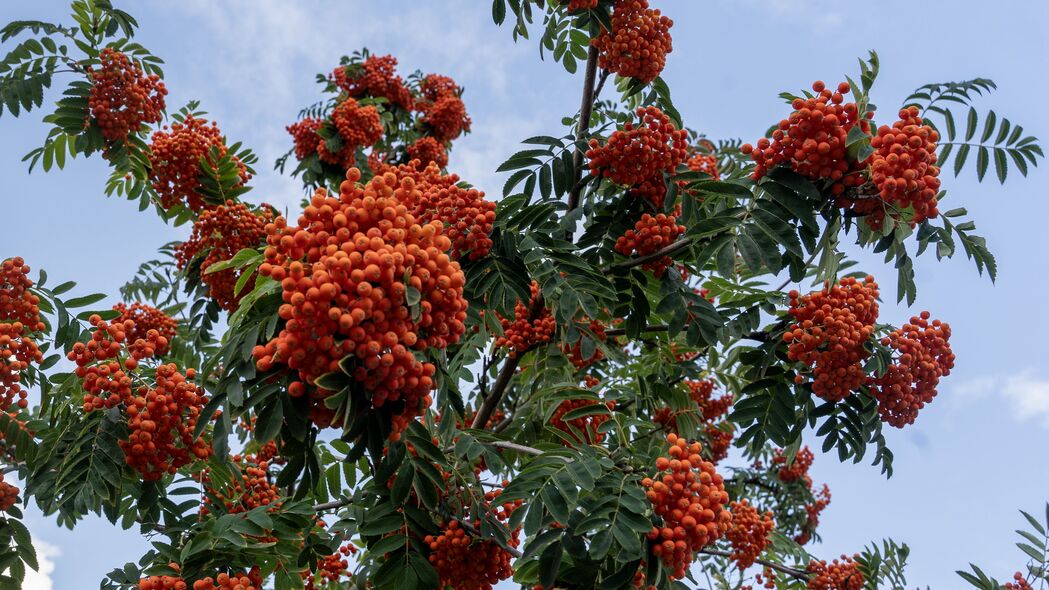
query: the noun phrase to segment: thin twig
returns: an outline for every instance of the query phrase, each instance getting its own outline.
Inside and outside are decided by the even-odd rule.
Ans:
[[[329,510],[336,509],[346,506],[352,503],[352,499],[347,498],[314,505],[313,510],[316,512],[321,512]]]
[[[612,264],[610,268],[615,269],[636,267],[658,259],[675,253],[691,245],[693,241],[691,237],[684,237],[652,253]]]
[[[791,576],[800,580],[808,580],[809,574],[802,570],[786,566],[765,560],[756,558],[755,563]],[[698,553],[720,557],[731,558],[732,553],[714,549],[701,549]]]
[[[543,451],[535,448],[507,441],[494,441],[488,444],[495,447],[537,456],[543,454]]]

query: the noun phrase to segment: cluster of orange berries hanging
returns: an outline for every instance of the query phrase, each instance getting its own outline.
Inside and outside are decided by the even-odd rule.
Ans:
[[[662,527],[654,527],[648,535],[652,551],[670,570],[670,577],[675,580],[684,577],[697,552],[726,533],[731,524],[731,513],[724,508],[728,503],[728,495],[725,490],[722,476],[716,472],[712,463],[703,459],[701,455],[702,446],[698,443],[692,443],[671,433],[666,439],[670,444],[669,457],[660,457],[656,463],[656,469],[663,474],[655,479],[646,477],[642,483],[648,489],[647,495],[654,508],[656,515],[662,519]]]
[[[336,198],[319,189],[294,226],[281,217],[266,225],[268,247],[259,272],[281,283],[283,303],[277,311],[286,324],[277,337],[253,351],[259,370],[268,371],[280,364],[296,372],[299,379],[288,392],[302,396],[309,390],[312,420],[320,426],[330,426],[335,413],[322,402],[331,392],[313,386],[316,377],[341,369],[340,360],[352,358],[348,370],[368,393],[374,409],[394,403],[393,438],[429,405],[435,366],[417,359],[415,352],[447,348],[464,334],[467,304],[462,294],[466,276],[449,254],[452,244],[440,222],[419,223],[405,204],[420,199],[414,178],[390,171],[360,186],[360,171],[350,168]]]
[[[315,573],[303,573],[305,581],[304,590],[321,590],[336,587],[350,580],[350,575],[348,558],[352,553],[356,553],[356,547],[351,544],[345,544],[335,552],[320,559]]]
[[[201,388],[192,382],[196,372],[191,368],[182,373],[173,363],[155,367],[153,384],[133,388],[132,377],[142,360],[153,357],[158,349],[165,349],[169,342],[153,328],[132,342],[127,335],[139,332],[133,320],[127,319],[120,323],[109,323],[94,314],[89,320],[93,328],[90,341],[75,343],[67,357],[76,363],[75,375],[80,378],[85,392],[83,406],[85,412],[120,407],[127,418],[128,438],[119,442],[127,463],[148,481],[157,480],[196,460],[202,460],[210,456],[211,448],[207,441],[193,435],[208,399]]]
[[[43,355],[32,334],[42,332],[46,327],[40,316],[39,297],[30,290],[34,283],[28,276],[30,269],[21,257],[15,257],[4,261],[0,267],[0,411],[10,413],[11,417],[17,416],[17,409],[28,407],[27,392],[21,385],[22,373],[28,370],[31,363],[41,363]]]
[[[955,356],[948,341],[951,334],[950,326],[938,320],[929,321],[930,313],[924,310],[919,316],[912,317],[909,322],[882,339],[882,344],[889,347],[896,355],[895,362],[890,365],[885,374],[875,379],[872,392],[878,403],[878,411],[884,421],[895,427],[902,427],[914,422],[919,411],[935,397],[940,378],[949,374],[954,365]]]
[[[514,320],[498,316],[503,330],[503,335],[495,340],[495,346],[508,349],[509,356],[516,357],[550,341],[556,329],[556,322],[550,310],[544,307],[533,311],[541,294],[539,284],[533,280],[530,286],[531,295],[528,304],[518,301],[515,307]]]
[[[157,74],[145,75],[140,65],[132,60],[125,54],[107,46],[99,53],[99,69],[88,69],[92,84],[88,104],[94,124],[105,139],[112,141],[125,141],[132,132],[137,132],[143,124],[159,123],[163,115],[167,90]]]
[[[773,457],[771,466],[774,470],[778,467],[777,476],[780,481],[786,483],[797,483],[804,487],[812,495],[812,502],[805,505],[806,519],[795,539],[798,544],[803,545],[807,544],[818,527],[820,514],[830,504],[831,496],[828,485],[824,484],[818,493],[813,490],[813,481],[808,471],[814,461],[814,453],[806,446],[798,450],[792,462],[788,462],[787,456],[781,449],[777,449]]]
[[[636,114],[641,120],[640,124],[626,123],[622,129],[614,132],[603,145],[596,139],[590,140],[590,148],[586,153],[591,173],[608,178],[618,184],[625,186],[637,185],[651,179],[661,179],[664,172],[671,173],[688,158],[687,132],[676,128],[668,116],[655,106],[637,108]]]
[[[715,382],[709,378],[704,380],[686,380],[685,384],[689,390],[689,396],[695,406],[685,411],[697,414],[702,423],[703,429],[707,442],[706,450],[708,459],[716,464],[726,457],[734,436],[734,429],[727,420],[722,419],[733,403],[733,397],[730,393],[714,398]],[[668,431],[679,435],[677,420],[678,412],[669,407],[662,407],[657,409],[653,416],[653,421]]]
[[[840,559],[835,559],[829,564],[823,560],[811,560],[806,569],[810,576],[806,586],[807,590],[861,590],[864,586],[865,579],[857,564],[853,558],[841,555]]]
[[[492,540],[475,538],[457,519],[442,524],[440,534],[426,536],[424,540],[430,550],[429,560],[439,575],[441,588],[450,588],[454,590],[492,590],[494,585],[513,576],[512,554]],[[515,510],[524,503],[520,500],[498,504],[499,489],[485,494],[483,505],[500,521],[505,522]],[[514,529],[507,543],[510,547],[518,547],[520,529]],[[480,526],[480,522],[474,522],[472,528],[476,531]]]
[[[867,344],[874,331],[879,311],[877,300],[879,295],[878,285],[870,275],[861,280],[854,277],[842,278],[838,284],[826,287],[822,290],[801,296],[797,291],[791,291],[789,312],[795,322],[783,335],[784,342],[788,343],[788,357],[791,361],[800,362],[810,367],[815,378],[812,384],[812,393],[830,402],[840,402],[869,381],[863,362],[870,356]],[[798,381],[802,382],[805,377],[798,375]]]
[[[126,333],[126,339],[131,342],[148,339],[149,330],[155,330],[159,338],[156,340],[158,344],[154,350],[155,356],[163,356],[169,351],[171,341],[176,336],[178,321],[156,308],[140,302],[132,303],[129,307],[126,303],[121,302],[113,306],[113,310],[119,312],[120,316],[112,321],[117,324],[123,324],[127,319],[133,322],[131,330]]]
[[[631,77],[647,84],[659,76],[666,63],[666,55],[672,51],[672,41],[669,31],[673,24],[672,20],[665,16],[657,9],[651,9],[647,0],[616,0],[611,20],[612,31],[604,29],[592,42],[598,49],[598,65],[623,77]],[[596,2],[587,7],[592,8]]]
[[[216,501],[222,502],[222,508],[217,512],[232,514],[247,512],[259,507],[268,506],[274,511],[280,508],[282,496],[278,487],[270,480],[269,461],[261,454],[235,455],[231,458],[240,470],[239,478],[234,478],[232,487],[211,488],[207,473],[202,474],[201,479],[209,491],[201,508],[201,515],[216,512]]]
[[[730,558],[735,562],[740,570],[747,570],[771,543],[771,533],[774,528],[774,523],[771,512],[760,513],[757,508],[751,505],[747,499],[730,503],[730,511],[732,515],[731,525],[725,534],[732,547],[732,554]]]
[[[238,308],[241,297],[252,290],[247,285],[238,293],[235,288],[242,274],[242,270],[230,268],[208,273],[208,269],[214,264],[232,259],[241,249],[258,247],[264,242],[266,234],[266,224],[272,220],[268,209],[258,214],[242,203],[228,201],[224,204],[203,212],[194,224],[191,237],[176,248],[176,261],[180,270],[188,268],[198,256],[202,256],[199,274],[201,282],[208,287],[210,296],[224,309],[231,312]]]
[[[627,256],[649,256],[670,245],[687,230],[684,225],[677,224],[677,216],[660,213],[654,216],[646,213],[635,223],[634,229],[628,231],[617,239],[614,247],[615,251]],[[662,277],[665,272],[673,263],[672,259],[668,256],[664,255],[644,263],[641,268],[651,271],[655,277]]]
[[[190,585],[182,577],[166,576],[153,576],[139,580],[138,590],[197,590],[262,590],[262,577],[256,568],[248,572],[231,574],[221,573],[195,581]]]
[[[228,153],[228,148],[216,123],[188,114],[182,121],[177,121],[153,133],[150,149],[151,183],[161,201],[161,206],[167,210],[180,204],[198,212],[208,207],[200,186],[201,161],[202,157],[212,168],[217,164],[211,156],[211,149],[216,148],[220,159]],[[238,160],[240,183],[245,184],[251,177],[246,165]]]
[[[6,511],[13,507],[17,502],[18,498],[19,488],[11,484],[4,481],[4,474],[0,473],[0,511]]]

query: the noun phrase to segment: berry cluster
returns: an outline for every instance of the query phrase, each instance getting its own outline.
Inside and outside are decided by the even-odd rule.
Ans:
[[[540,289],[537,282],[533,281],[530,286],[531,296],[527,305],[519,301],[515,306],[515,315],[512,321],[498,315],[503,331],[503,335],[495,340],[495,346],[509,349],[508,356],[515,357],[521,355],[538,346],[550,341],[556,329],[556,322],[549,309],[544,308],[533,314],[532,310],[540,294]]]
[[[369,56],[360,64],[343,65],[336,68],[332,75],[333,82],[350,97],[372,96],[386,98],[390,103],[409,111],[413,105],[411,93],[400,76],[396,74],[397,59],[389,54],[384,56]]]
[[[916,107],[912,106],[899,111],[899,119],[891,127],[882,125],[871,141],[871,147],[875,149],[870,161],[872,183],[879,192],[880,201],[875,198],[842,203],[858,213],[869,214],[866,221],[875,229],[880,228],[885,216],[885,206],[895,209],[913,208],[913,216],[910,221],[911,226],[937,216],[937,196],[940,185],[936,151],[939,135],[933,128],[923,122]]]
[[[652,553],[661,558],[666,566],[671,569],[670,578],[681,579],[694,559],[695,553],[727,532],[731,521],[731,514],[724,508],[728,501],[728,495],[725,491],[722,476],[716,472],[712,463],[704,460],[700,454],[702,447],[698,442],[692,444],[672,433],[666,438],[670,444],[669,457],[660,457],[656,463],[656,469],[664,474],[657,479],[645,478],[642,483],[648,489],[647,495],[656,513],[663,521],[663,527],[654,527],[647,535],[652,545]]]
[[[0,473],[0,511],[6,511],[13,507],[17,503],[19,490],[17,487],[4,481],[4,474]]]
[[[733,394],[726,394],[717,398],[713,398],[715,383],[711,378],[702,380],[688,380],[684,382],[689,390],[690,398],[696,403],[704,420],[710,422],[715,420],[726,414],[733,402]]]
[[[772,512],[761,513],[745,499],[730,503],[730,510],[732,517],[731,525],[725,535],[732,547],[731,559],[735,561],[740,570],[744,570],[750,567],[761,554],[771,543],[770,535],[774,527]]]
[[[550,420],[550,425],[568,434],[577,442],[589,445],[601,444],[605,437],[604,433],[599,432],[599,427],[612,417],[607,413],[597,413],[568,420],[562,419],[566,414],[572,411],[602,404],[600,401],[591,399],[574,399],[562,401],[556,409]],[[609,401],[603,404],[611,411],[615,406],[615,402]]]
[[[21,373],[29,368],[29,363],[40,363],[43,359],[43,353],[30,335],[46,328],[39,314],[40,298],[29,290],[34,283],[28,276],[30,269],[21,257],[15,257],[4,261],[0,267],[0,411],[10,412],[12,404],[22,409],[28,407],[27,392],[21,385]]]
[[[673,24],[672,20],[665,16],[657,9],[650,9],[648,0],[616,0],[611,21],[612,31],[604,30],[591,42],[599,49],[599,66],[623,77],[631,77],[647,84],[659,76],[666,63],[666,55],[672,51],[672,41],[669,31]]]
[[[411,160],[418,160],[423,167],[433,163],[439,168],[445,168],[448,163],[448,155],[443,144],[433,137],[421,137],[406,148],[407,154]]]
[[[590,366],[604,358],[604,353],[599,347],[595,346],[593,352],[588,358],[584,358],[584,353],[582,349],[582,337],[572,345],[562,344],[562,351],[577,370],[581,370]],[[589,324],[589,331],[594,337],[603,342],[608,338],[605,334],[606,326],[601,322],[593,319]]]
[[[151,182],[160,199],[162,207],[169,209],[182,203],[195,211],[201,211],[207,207],[204,196],[200,194],[200,170],[202,157],[210,166],[216,165],[211,160],[210,148],[216,148],[220,157],[224,157],[228,149],[216,123],[208,124],[207,120],[188,115],[182,122],[175,122],[153,133],[150,149]],[[245,183],[252,177],[244,164],[238,161],[240,182]]]
[[[494,541],[474,538],[457,519],[441,524],[441,534],[426,536],[424,540],[431,552],[429,558],[440,578],[440,588],[455,590],[492,590],[495,584],[512,576],[511,554]],[[493,513],[498,520],[505,522],[523,502],[519,500],[511,503],[495,504],[500,492],[496,490],[485,494],[485,506],[494,508]],[[512,547],[518,547],[519,528],[512,532],[507,544]],[[475,521],[472,528],[476,531],[481,524]]]
[[[840,562],[838,558],[829,564],[823,560],[811,560],[805,571],[811,574],[806,586],[807,590],[861,590],[864,586],[864,577],[853,558],[841,555]]]
[[[938,320],[929,321],[930,313],[924,310],[919,316],[912,317],[909,322],[882,339],[882,344],[891,348],[897,355],[895,362],[889,366],[885,374],[875,379],[872,393],[878,401],[878,410],[882,420],[896,427],[901,428],[914,422],[919,411],[935,397],[940,378],[949,374],[954,365],[955,356],[949,344],[951,330],[949,325]]]
[[[131,320],[133,325],[130,331],[126,332],[127,341],[133,342],[140,339],[147,339],[149,330],[156,330],[158,336],[163,337],[163,344],[160,345],[161,340],[157,339],[158,345],[153,352],[157,356],[162,356],[169,351],[172,338],[176,335],[178,321],[156,308],[139,302],[133,303],[129,306],[122,302],[115,305],[112,309],[122,314],[112,321],[117,324],[123,324],[127,320]]]
[[[180,270],[189,267],[196,257],[203,256],[200,266],[200,281],[209,287],[209,295],[224,309],[231,312],[238,308],[241,296],[251,291],[247,285],[240,293],[235,293],[235,286],[242,273],[240,269],[230,268],[211,273],[207,272],[208,268],[216,263],[232,259],[236,253],[245,248],[256,248],[263,243],[266,233],[266,225],[270,220],[269,212],[258,216],[244,204],[228,201],[224,204],[203,212],[195,222],[190,238],[176,248],[176,259]]]
[[[1004,590],[1034,590],[1033,588],[1021,572],[1015,572],[1013,576],[1013,581],[1009,582],[1004,585]]]
[[[685,227],[676,223],[676,216],[660,213],[655,216],[645,213],[635,224],[635,228],[627,231],[624,235],[619,237],[615,244],[615,251],[626,256],[646,256],[652,254],[674,242],[677,238],[685,232]],[[669,256],[663,256],[642,264],[642,268],[651,271],[655,277],[662,277],[666,270],[673,262]]]
[[[317,153],[322,161],[346,168],[353,166],[356,160],[357,148],[374,145],[382,137],[383,129],[378,110],[373,106],[362,106],[354,99],[348,98],[336,106],[332,111],[330,119],[343,142],[338,152],[331,152],[328,148],[326,142],[318,136]]]
[[[471,126],[471,120],[467,113],[465,104],[458,95],[447,95],[438,98],[432,102],[423,102],[418,105],[423,114],[422,121],[428,126],[433,136],[437,141],[444,142],[452,141],[464,133],[469,131]]]
[[[614,131],[603,146],[595,139],[590,140],[590,149],[586,152],[591,173],[609,178],[615,183],[625,186],[638,185],[650,179],[661,184],[663,172],[671,173],[688,158],[687,132],[677,129],[666,114],[654,106],[638,108],[636,114],[643,121],[638,125],[628,121],[623,129]]]
[[[804,545],[808,543],[812,535],[819,526],[819,518],[823,510],[830,504],[831,498],[829,487],[824,483],[818,493],[812,492],[813,501],[804,506],[806,513],[806,520],[799,533],[793,539],[800,545]],[[811,484],[809,487],[811,493]]]
[[[128,465],[140,473],[145,481],[155,481],[196,459],[206,459],[212,450],[207,441],[193,436],[203,407],[209,402],[202,389],[191,382],[196,372],[190,368],[183,375],[173,363],[156,367],[154,386],[142,385],[133,391],[130,372],[134,372],[141,360],[154,356],[157,350],[168,347],[167,339],[152,329],[132,343],[127,334],[140,332],[133,320],[127,319],[120,323],[107,323],[94,314],[89,320],[94,329],[88,343],[75,343],[67,357],[76,363],[75,375],[81,379],[85,391],[83,406],[85,412],[121,406],[127,417],[128,439],[118,441]]]
[[[696,407],[685,411],[698,414],[703,423],[703,432],[707,443],[705,450],[710,461],[715,464],[726,457],[734,436],[734,429],[731,424],[725,420],[717,421],[724,416],[733,403],[733,397],[730,393],[717,398],[712,398],[715,385],[712,379],[697,381],[691,380],[685,381],[691,399]],[[677,417],[678,413],[668,407],[658,408],[653,417],[653,421],[661,426],[669,432],[678,433]]]
[[[712,177],[713,180],[720,180],[720,175],[718,167],[718,160],[716,155],[697,152],[685,162],[689,170],[705,173]]]
[[[210,576],[192,583],[192,590],[260,590],[262,586],[262,579],[257,568],[247,573],[235,573],[231,575],[226,573],[221,573],[215,576]],[[181,577],[163,576],[152,576],[140,580],[138,584],[138,590],[188,590],[189,586]]]
[[[414,160],[408,164],[397,167],[398,172],[412,178],[418,190],[410,193],[412,199],[404,202],[419,223],[426,224],[436,221],[443,223],[445,233],[452,243],[451,250],[453,259],[478,260],[488,255],[493,243],[489,236],[493,230],[496,206],[494,202],[486,200],[484,192],[472,188],[468,189],[458,186],[459,177],[455,175],[441,175],[440,166],[435,163],[425,165],[420,161]]]
[[[704,431],[707,442],[707,446],[706,450],[711,462],[717,464],[727,457],[735,432],[734,426],[726,420],[724,420],[717,424],[709,423],[705,426]]]
[[[793,461],[788,464],[786,456],[782,449],[777,449],[772,460],[772,466],[781,466],[778,472],[779,481],[788,482],[802,481],[811,484],[811,479],[807,473],[814,460],[814,453],[806,446],[800,449],[796,454]]]
[[[350,544],[342,545],[335,553],[325,556],[318,561],[316,571],[311,574],[307,572],[303,574],[305,581],[304,590],[317,590],[337,587],[350,579],[349,564],[347,559],[351,552],[356,552],[356,548]]]
[[[574,12],[592,9],[597,7],[599,3],[599,0],[568,0],[567,5],[567,12]]]
[[[318,133],[318,131],[324,122],[320,119],[311,117],[307,117],[286,127],[286,129],[293,139],[294,153],[297,159],[303,160],[312,155],[317,154],[319,145],[323,140]]]
[[[856,103],[843,103],[843,96],[851,90],[847,82],[840,83],[835,91],[826,88],[823,82],[817,81],[811,86],[816,94],[814,98],[796,98],[792,103],[793,111],[787,119],[781,120],[773,133],[771,142],[766,138],[759,139],[756,148],[746,143],[741,148],[744,154],[751,154],[757,166],[752,176],[756,181],[777,165],[788,163],[795,172],[812,179],[827,179],[833,182],[832,193],[839,196],[847,186],[857,186],[863,182],[861,174],[850,174],[854,165],[847,160],[846,138],[850,129],[858,123],[865,134],[870,128],[869,117],[859,113]]]
[[[796,322],[783,334],[783,341],[789,344],[788,357],[791,361],[803,363],[811,368],[815,379],[812,384],[812,392],[822,399],[832,402],[841,401],[870,380],[863,366],[870,353],[866,346],[875,328],[879,310],[877,299],[879,295],[878,286],[873,277],[868,276],[861,281],[853,277],[842,278],[837,284],[803,296],[796,291],[790,291],[790,314]],[[802,382],[804,378],[798,374],[797,381]]]
[[[92,83],[88,104],[94,124],[105,139],[113,141],[125,141],[133,130],[137,132],[143,124],[157,123],[161,120],[165,106],[166,87],[157,75],[146,76],[139,65],[122,52],[106,47],[99,54],[100,67],[96,70],[89,70]]]
[[[283,303],[277,313],[287,323],[277,337],[253,351],[259,370],[268,371],[278,362],[297,372],[300,379],[310,386],[322,374],[340,370],[340,360],[353,356],[352,375],[370,395],[373,408],[397,403],[392,437],[397,438],[410,421],[429,405],[435,366],[418,360],[412,350],[441,349],[458,341],[465,331],[467,301],[463,298],[464,274],[448,254],[452,244],[439,222],[420,224],[405,205],[421,198],[413,180],[390,171],[374,178],[365,186],[359,185],[360,171],[351,167],[336,199],[319,189],[293,227],[282,216],[266,226],[268,246],[259,273],[281,282]],[[320,425],[330,425],[334,412],[322,400],[332,393],[318,388],[312,394],[311,418]],[[302,383],[288,390],[293,396],[306,393]]]
[[[201,515],[214,512],[216,500],[221,502],[225,513],[233,514],[247,512],[262,506],[272,506],[271,510],[278,510],[281,504],[281,494],[279,488],[270,481],[269,463],[254,455],[233,455],[232,460],[240,469],[239,482],[235,477],[232,488],[213,488],[208,486],[209,493],[201,507]],[[210,483],[206,473],[201,477],[205,484]]]

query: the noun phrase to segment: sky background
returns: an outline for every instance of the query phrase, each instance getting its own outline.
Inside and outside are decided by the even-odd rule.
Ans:
[[[1039,512],[1049,496],[1049,368],[1043,349],[1049,322],[1043,298],[1049,284],[1043,241],[1049,175],[1037,168],[1024,180],[1017,173],[1001,188],[995,180],[978,184],[972,171],[943,179],[950,196],[945,208],[967,207],[998,259],[999,279],[995,286],[962,256],[939,264],[931,255],[917,261],[918,300],[913,310],[894,305],[895,271],[873,256],[859,257],[889,295],[882,308],[883,320],[898,324],[924,308],[952,324],[956,368],[914,426],[887,434],[896,456],[894,478],[887,480],[870,465],[839,464],[835,456],[817,456],[812,476],[831,485],[834,500],[822,517],[823,545],[810,548],[826,558],[857,551],[868,542],[890,536],[911,546],[910,587],[959,588],[963,583],[953,572],[973,560],[1001,580],[1024,566],[1023,554],[1013,546],[1020,509]],[[399,57],[402,75],[417,69],[450,75],[464,86],[474,132],[456,143],[449,168],[494,195],[503,184],[495,169],[530,134],[561,135],[559,119],[577,109],[579,81],[553,62],[540,62],[535,41],[513,42],[509,29],[493,26],[487,0],[286,2],[273,0],[186,0],[179,2],[116,1],[143,25],[137,40],[164,58],[169,110],[198,98],[231,140],[242,140],[261,156],[249,200],[294,208],[302,193],[298,181],[273,173],[271,163],[291,146],[283,127],[318,96],[314,74],[329,71],[341,56],[362,47]],[[847,3],[811,0],[651,0],[674,20],[674,50],[663,73],[686,124],[714,138],[755,139],[788,112],[776,94],[807,87],[817,78],[833,84],[857,72],[856,58],[876,49],[883,69],[871,97],[887,113],[923,83],[991,77],[1000,91],[979,103],[1025,126],[1028,133],[1049,137],[1049,117],[1042,101],[1049,92],[1049,82],[1037,73],[1049,57],[1049,3],[1035,0],[991,4],[966,0]],[[20,157],[41,143],[46,131],[36,111],[29,116],[0,118],[0,219],[0,258],[22,254],[34,269],[45,267],[54,283],[76,279],[79,293],[104,292],[112,295],[161,244],[186,237],[189,228],[172,229],[127,201],[106,198],[102,191],[108,171],[100,158],[72,161],[64,171],[28,175]],[[30,508],[26,520],[44,557],[42,572],[26,581],[26,590],[92,588],[108,570],[140,556],[147,544],[136,534],[94,519],[68,532]],[[0,3],[0,22],[29,18],[67,22],[65,1]]]

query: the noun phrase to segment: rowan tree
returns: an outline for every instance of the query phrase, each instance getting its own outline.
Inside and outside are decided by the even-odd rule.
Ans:
[[[893,459],[883,428],[916,428],[954,366],[949,319],[921,310],[899,328],[879,322],[879,306],[918,302],[913,257],[953,258],[959,250],[994,280],[997,264],[964,208],[943,206],[951,184],[944,170],[1026,174],[1044,156],[1036,139],[1007,119],[975,107],[996,85],[985,78],[922,85],[897,108],[875,109],[872,99],[881,64],[873,50],[853,73],[811,72],[844,82],[800,81],[764,138],[711,140],[684,125],[661,73],[673,60],[673,5],[664,12],[644,0],[493,0],[493,19],[523,41],[535,33],[545,54],[581,79],[581,98],[564,101],[563,128],[530,138],[500,166],[505,185],[479,188],[454,173],[455,141],[471,130],[469,92],[446,73],[411,72],[394,56],[358,50],[317,76],[319,100],[285,122],[289,151],[275,166],[303,182],[302,210],[285,213],[247,200],[258,159],[192,103],[170,111],[161,60],[136,41],[136,19],[105,0],[72,0],[70,23],[17,21],[0,30],[9,49],[0,64],[0,116],[45,109],[45,90],[61,88],[43,145],[26,154],[29,169],[62,169],[73,156],[101,156],[113,170],[103,189],[175,225],[193,224],[189,240],[167,245],[119,290],[121,303],[100,309],[104,294],[71,295],[77,285],[30,272],[32,253],[3,253],[0,293],[0,587],[16,588],[36,560],[19,506],[30,503],[66,527],[93,513],[150,538],[153,549],[109,573],[101,588],[490,588],[506,580],[532,589],[710,588],[848,589],[905,587],[906,545],[887,539],[839,556],[819,549],[819,521],[832,493],[808,474],[815,457],[803,439],[856,464],[867,457],[889,478]],[[1019,547],[1030,561],[1004,586],[975,566],[958,574],[979,589],[1047,587],[1046,523],[1028,514]],[[849,255],[864,250],[883,253],[898,273],[899,291],[885,302],[875,279],[886,268],[859,270]]]

